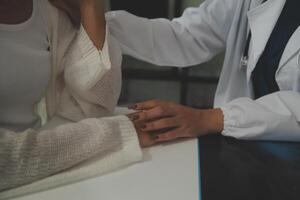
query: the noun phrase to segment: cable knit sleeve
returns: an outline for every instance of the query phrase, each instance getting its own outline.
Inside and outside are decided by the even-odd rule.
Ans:
[[[117,167],[121,167],[131,162],[138,161],[142,158],[142,154],[134,128],[130,121],[124,116],[99,119],[89,119],[76,123],[62,125],[52,130],[37,131],[33,130],[27,130],[21,133],[18,133],[2,129],[0,133],[0,192],[9,189],[33,182],[63,171],[72,167],[88,159],[107,152],[118,152],[122,154],[122,157],[110,158],[103,158],[102,160],[108,168],[103,170],[115,169]],[[41,190],[47,188],[39,188]]]
[[[120,133],[117,126],[112,121],[106,122],[98,120],[96,124],[95,120],[85,120],[78,123],[70,124],[61,126],[54,130],[50,130],[38,132],[33,130],[28,130],[22,133],[18,133],[6,130],[0,130],[0,175],[1,179],[0,184],[0,190],[8,189],[14,187],[40,179],[71,167],[95,155],[100,152],[107,151],[112,148],[118,146],[120,142]]]
[[[0,128],[0,199],[6,195],[3,191],[40,180],[68,169],[99,154],[104,155],[100,162],[105,163],[104,172],[142,159],[142,154],[137,135],[133,125],[127,117],[122,116],[98,119],[101,117],[112,113],[118,99],[121,82],[120,64],[121,60],[117,46],[107,37],[106,45],[100,53],[92,44],[82,27],[78,30],[73,27],[66,15],[51,6],[47,0],[42,0],[46,12],[50,16],[49,21],[50,33],[49,37],[53,61],[53,76],[48,91],[47,103],[48,115],[52,118],[59,115],[76,122],[58,126],[57,128],[37,131],[31,129],[18,133]],[[104,157],[114,152],[116,156]],[[35,190],[41,186],[30,188]],[[52,107],[59,106],[58,110]]]
[[[112,114],[117,104],[121,89],[121,73],[122,53],[118,43],[111,35],[107,29],[104,47],[99,51],[89,37],[82,24],[78,30],[70,22],[70,21],[64,13],[58,11],[58,16],[57,29],[55,33],[56,37],[52,37],[52,51],[54,56],[54,61],[57,75],[56,84],[58,110],[58,114],[68,119],[75,121],[81,120],[85,118],[108,116]]]

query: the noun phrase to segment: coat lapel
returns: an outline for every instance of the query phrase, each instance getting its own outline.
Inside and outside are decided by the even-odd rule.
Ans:
[[[277,71],[277,74],[281,69],[290,59],[291,58],[300,50],[300,25],[290,39],[285,49],[280,62],[279,67]],[[299,57],[298,59],[300,59]]]
[[[252,59],[254,59],[250,63],[247,70],[247,77],[248,81],[250,80],[252,71],[253,71],[260,57],[264,50],[270,36],[282,11],[285,4],[286,0],[268,0],[267,2],[256,7],[252,9],[247,13],[251,32],[252,34],[251,48],[249,54]]]

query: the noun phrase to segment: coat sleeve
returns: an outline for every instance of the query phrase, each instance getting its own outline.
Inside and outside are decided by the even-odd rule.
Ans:
[[[223,135],[234,137],[239,139],[254,140],[290,141],[300,141],[300,108],[299,104],[300,100],[300,93],[289,91],[282,91],[265,96],[255,101],[248,98],[240,98],[229,103],[222,108],[225,118]]]
[[[88,119],[75,123],[70,123],[46,130],[39,131],[30,129],[23,132],[15,132],[3,129],[0,129],[0,194],[1,191],[10,189],[39,180],[66,170],[80,163],[98,155],[108,154],[110,152],[120,152],[123,156],[115,159],[103,157],[101,161],[112,168],[121,167],[130,163],[138,161],[142,158],[142,154],[134,128],[129,119],[124,116],[98,119]]]
[[[235,0],[211,0],[206,1],[196,8],[188,8],[181,17],[170,21],[166,19],[148,19],[135,16],[124,11],[114,11],[107,13],[106,18],[111,33],[120,43],[123,53],[154,64],[166,66],[175,66],[179,67],[195,65],[209,60],[214,56],[225,48],[227,36],[237,7],[242,2]]]

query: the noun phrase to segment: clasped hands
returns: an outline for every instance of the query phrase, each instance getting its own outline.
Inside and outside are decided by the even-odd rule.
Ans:
[[[208,110],[197,109],[181,105],[172,102],[156,100],[145,101],[147,102],[138,103],[128,108],[136,110],[136,112],[128,116],[134,124],[137,131],[141,146],[146,147],[151,146],[159,142],[170,141],[179,138],[191,138],[223,132],[223,113],[221,109],[206,109]]]

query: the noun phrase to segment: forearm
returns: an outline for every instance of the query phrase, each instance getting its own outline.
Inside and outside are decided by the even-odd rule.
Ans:
[[[102,49],[104,44],[106,32],[106,26],[104,14],[104,6],[102,0],[80,0],[80,4],[81,22],[82,24],[89,36],[92,41],[97,48],[98,49]]]
[[[90,119],[77,123],[60,126],[57,129],[37,132],[39,131],[28,130],[22,133],[17,133],[9,131],[1,130],[0,135],[0,175],[1,179],[0,184],[0,191],[3,190],[15,187],[35,181],[67,169],[83,161],[109,149],[120,146],[121,141],[119,129],[117,124],[111,121],[106,121],[94,119]]]

